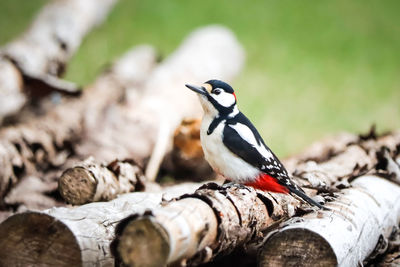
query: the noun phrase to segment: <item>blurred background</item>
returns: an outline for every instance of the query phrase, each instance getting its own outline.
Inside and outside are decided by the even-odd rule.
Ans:
[[[286,156],[297,152],[312,142],[326,135],[343,131],[366,132],[374,122],[380,132],[400,128],[400,1],[387,1],[344,0],[332,1],[214,1],[210,0],[192,1],[120,0],[104,24],[89,34],[69,65],[65,78],[83,85],[90,83],[107,64],[136,44],[149,43],[159,48],[161,56],[165,57],[175,49],[186,35],[197,27],[215,23],[226,25],[232,29],[246,50],[247,58],[245,69],[232,84],[236,91],[239,107],[255,124],[272,149],[280,156]],[[4,45],[27,28],[35,14],[47,0],[1,0],[0,5],[0,45]]]

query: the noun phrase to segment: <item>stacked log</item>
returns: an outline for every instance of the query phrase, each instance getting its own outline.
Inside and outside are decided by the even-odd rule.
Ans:
[[[60,168],[65,165],[70,157],[76,155],[76,148],[85,136],[87,129],[93,124],[102,122],[102,116],[109,106],[117,102],[124,96],[126,88],[141,84],[156,61],[156,54],[150,46],[140,46],[125,55],[123,61],[115,63],[116,67],[109,70],[99,77],[95,83],[85,89],[81,97],[67,101],[57,106],[45,116],[36,118],[24,124],[2,128],[0,134],[0,204],[4,197],[23,178],[40,173],[44,173],[55,168]],[[9,203],[19,201],[8,198]],[[132,66],[140,66],[133,69]]]
[[[192,192],[201,184],[190,183],[168,187],[161,191],[150,193],[139,192],[124,195],[110,202],[97,202],[72,208],[54,208],[40,212],[30,211],[13,215],[0,224],[0,266],[27,266],[31,265],[50,266],[114,266],[114,260],[110,251],[110,243],[113,239],[115,225],[134,211],[143,213],[148,209],[158,206],[161,201],[170,199],[186,193]]]
[[[139,255],[159,255],[153,257],[154,263],[160,265],[171,264],[194,265],[210,261],[216,257],[228,254],[238,247],[251,243],[255,247],[262,241],[260,237],[291,217],[313,211],[300,205],[300,202],[289,196],[277,194],[255,191],[249,188],[229,185],[219,186],[215,184],[208,184],[197,190],[194,194],[184,195],[176,200],[151,210],[145,214],[135,214],[129,217],[117,228],[116,247],[116,256],[127,265],[146,264],[147,259]],[[376,172],[377,160],[376,153],[385,145],[390,151],[394,151],[400,142],[400,133],[396,133],[374,140],[360,140],[356,143],[348,144],[345,150],[328,160],[317,163],[313,161],[308,161],[298,165],[295,179],[306,188],[316,189],[307,191],[311,196],[317,191],[328,192],[327,200],[336,198],[334,191],[338,191],[335,185],[341,188],[345,185],[349,186],[348,182],[368,172]],[[400,195],[400,190],[389,181],[376,182],[364,179],[373,188],[376,183],[382,184],[381,197],[378,205],[388,205],[386,211],[390,210]],[[317,218],[332,218],[337,216],[339,220],[348,215],[339,211],[344,205],[334,201],[326,204],[332,211],[317,211],[308,215]],[[372,208],[369,193],[361,192],[366,189],[354,181],[354,185],[363,189],[347,189],[356,196],[361,194],[364,198],[359,199],[369,199],[366,205],[358,206],[360,214],[365,215],[361,207]],[[360,230],[360,225],[353,226],[354,233]],[[373,240],[369,250],[373,250],[376,240]],[[398,219],[394,214],[390,225]],[[318,200],[325,201],[320,195]],[[376,212],[376,208],[367,213]],[[387,203],[388,198],[393,201]]]

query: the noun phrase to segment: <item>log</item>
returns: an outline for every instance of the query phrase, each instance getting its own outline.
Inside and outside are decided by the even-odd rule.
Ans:
[[[92,203],[74,208],[53,208],[42,212],[30,211],[13,215],[0,224],[0,266],[26,266],[30,265],[51,266],[114,266],[114,259],[110,252],[110,243],[114,236],[114,229],[116,224],[134,211],[141,212],[159,205],[161,201],[168,200],[181,194],[193,192],[200,184],[188,183],[170,187],[158,192],[148,193],[133,193],[123,195],[113,201]]]
[[[136,215],[128,217],[118,225],[116,232],[117,236],[115,243],[117,258],[129,266],[163,266],[167,264],[188,265],[194,265],[209,261],[220,252],[232,252],[231,248],[244,243],[273,221],[268,214],[269,206],[265,205],[257,194],[255,190],[228,185],[220,186],[214,183],[210,183],[197,190],[194,194],[184,195],[177,201],[173,201],[160,207],[155,208],[143,215]],[[248,206],[249,202],[253,204]]]
[[[282,160],[286,168],[290,171],[294,171],[297,165],[304,162],[311,161],[321,163],[328,160],[334,156],[337,155],[346,150],[347,146],[359,142],[360,138],[355,134],[344,132],[338,134],[325,137],[320,140],[316,141],[309,145],[309,146],[299,153],[288,157]]]
[[[18,38],[0,49],[0,124],[3,118],[19,111],[27,101],[30,96],[43,96],[54,90],[66,93],[79,93],[79,89],[75,84],[57,78],[65,72],[67,63],[78,48],[84,36],[95,26],[101,23],[116,2],[116,0],[89,0],[85,1],[75,0],[58,0],[47,4],[39,13],[29,29]]]
[[[312,211],[291,196],[257,191],[243,186],[239,187],[229,185],[219,186],[215,184],[210,184],[199,189],[193,194],[182,196],[177,200],[156,208],[145,214],[135,214],[126,219],[117,229],[116,242],[116,250],[117,256],[123,263],[131,266],[136,265],[147,264],[148,259],[139,255],[159,255],[153,258],[155,263],[162,265],[171,264],[194,265],[210,261],[218,256],[225,255],[246,244],[258,246],[262,236],[283,221],[297,214],[300,215]],[[333,191],[338,191],[337,185],[342,189],[344,184],[349,187],[349,181],[368,172],[376,172],[377,160],[376,152],[385,145],[393,152],[400,143],[400,136],[398,132],[372,140],[360,140],[356,143],[347,146],[345,150],[327,160],[320,163],[311,160],[300,164],[295,172],[294,179],[303,186],[310,197],[318,192],[328,192],[326,198],[330,200],[334,199]],[[324,202],[324,198],[320,195],[314,199]],[[158,244],[152,241],[159,240]]]
[[[79,164],[63,172],[58,182],[58,189],[61,195],[66,202],[75,205],[79,205],[92,202],[112,200],[120,194],[144,190],[146,178],[144,176],[143,171],[135,162],[127,160],[116,160],[107,165],[96,162],[92,157]]]
[[[85,133],[94,125],[102,123],[104,114],[109,106],[115,104],[123,98],[126,89],[132,87],[139,87],[147,77],[156,60],[156,53],[150,46],[139,46],[125,55],[121,61],[116,62],[115,67],[101,75],[94,84],[86,88],[81,97],[67,101],[57,106],[50,112],[44,116],[20,125],[7,127],[0,130],[0,207],[5,196],[19,180],[28,175],[42,173],[49,169],[60,168],[71,156],[76,155],[76,146],[85,137]]]
[[[302,217],[293,218],[281,225],[279,230],[271,234],[265,243],[259,257],[259,266],[351,266],[364,265],[363,261],[377,248],[381,249],[392,232],[397,227],[400,220],[400,187],[385,179],[375,176],[367,175],[358,178],[352,182],[352,187],[342,191],[339,198],[328,204],[332,211],[320,211],[308,214]]]

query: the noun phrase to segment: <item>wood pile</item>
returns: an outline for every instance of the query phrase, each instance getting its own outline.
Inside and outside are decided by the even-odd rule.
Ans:
[[[244,51],[232,32],[221,26],[203,27],[192,32],[174,52],[162,62],[158,62],[156,50],[148,45],[134,46],[81,92],[77,86],[60,78],[69,60],[88,31],[104,19],[116,0],[61,0],[48,3],[39,14],[28,31],[0,50],[0,222],[0,266],[245,266],[396,266],[400,264],[400,131],[377,135],[374,128],[366,135],[344,133],[318,141],[301,153],[282,161],[297,183],[303,187],[307,194],[325,205],[330,210],[318,210],[291,196],[255,190],[248,187],[223,183],[219,180],[206,181],[216,177],[204,159],[199,138],[199,125],[202,112],[196,96],[184,87],[185,83],[201,83],[212,78],[230,81],[238,75],[244,63]],[[192,182],[158,184],[160,176],[183,178]]]

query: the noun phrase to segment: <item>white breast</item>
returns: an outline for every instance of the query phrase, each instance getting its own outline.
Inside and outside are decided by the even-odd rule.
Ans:
[[[206,159],[214,170],[216,172],[228,179],[240,183],[246,183],[257,177],[261,173],[258,169],[252,166],[234,154],[223,144],[222,137],[223,129],[225,126],[225,120],[221,122],[213,132],[213,133],[207,136],[207,131],[212,119],[212,117],[205,115],[202,122],[200,136],[203,149]]]

